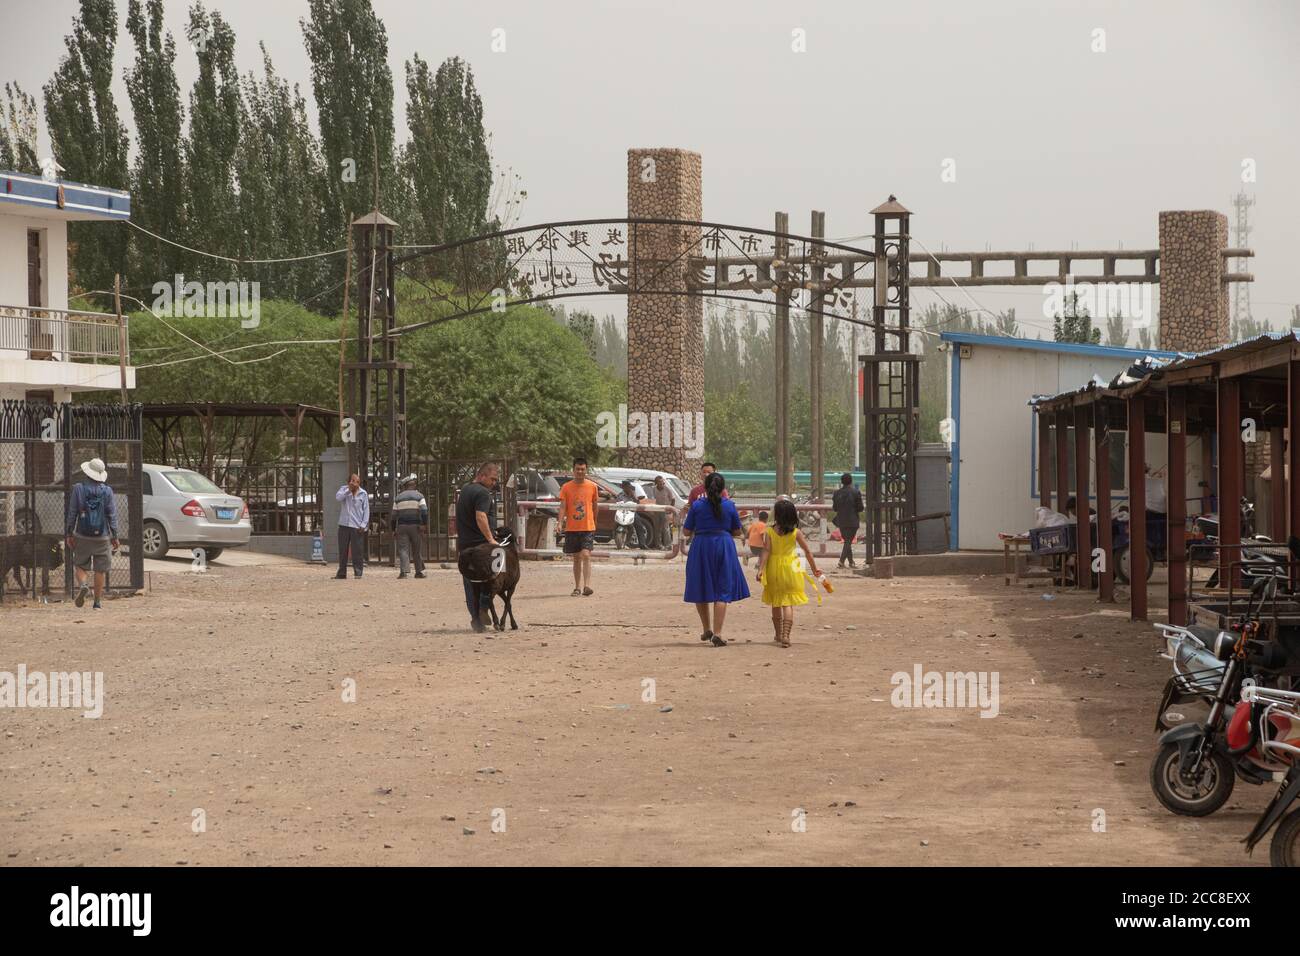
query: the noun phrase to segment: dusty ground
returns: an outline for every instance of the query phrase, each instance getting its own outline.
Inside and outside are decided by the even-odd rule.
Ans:
[[[516,606],[522,629],[487,639],[467,632],[458,575],[439,569],[421,582],[375,567],[360,581],[331,581],[332,571],[295,563],[216,565],[200,576],[178,557],[144,595],[111,602],[101,613],[55,605],[0,608],[0,670],[103,670],[107,702],[99,721],[62,709],[0,710],[0,863],[13,864],[978,864],[1248,864],[1239,844],[1268,795],[1242,784],[1226,809],[1203,821],[1175,818],[1157,805],[1147,783],[1153,713],[1167,668],[1151,626],[1129,624],[1123,604],[1103,610],[1090,596],[1004,587],[1000,578],[914,578],[885,582],[840,576],[826,605],[801,611],[790,650],[771,645],[767,610],[755,598],[732,607],[723,650],[700,644],[694,610],[681,603],[681,564],[597,565],[594,598],[572,598],[566,567],[527,562]],[[891,674],[923,669],[999,672],[1000,714],[985,720],[973,710],[893,708]],[[643,678],[655,680],[656,702],[642,702]],[[356,681],[356,702],[341,699],[347,678]],[[792,829],[797,808],[806,810],[806,830]],[[206,832],[192,832],[196,809],[206,817]],[[1096,809],[1105,812],[1105,833],[1093,830]]]

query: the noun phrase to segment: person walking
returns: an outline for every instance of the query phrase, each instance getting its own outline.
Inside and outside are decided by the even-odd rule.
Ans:
[[[592,596],[591,579],[591,552],[594,546],[598,497],[598,486],[587,478],[588,465],[585,458],[575,458],[573,464],[573,478],[561,487],[560,529],[564,536],[563,552],[572,556],[574,581],[572,596]]]
[[[416,488],[417,477],[413,472],[401,481],[401,490],[394,502],[392,524],[396,536],[399,561],[399,579],[407,577],[412,556],[414,560],[416,578],[424,578],[424,563],[421,553],[421,531],[428,526],[429,514],[426,499]]]
[[[101,609],[101,600],[113,554],[119,549],[118,528],[114,492],[107,482],[107,470],[102,459],[94,458],[79,465],[86,479],[74,486],[68,499],[65,517],[66,546],[72,557],[75,570],[75,607],[82,608],[88,590],[87,573],[93,574],[93,609]]]
[[[749,597],[750,593],[737,553],[734,539],[743,529],[735,504],[725,497],[725,478],[713,471],[705,479],[705,495],[691,505],[682,529],[683,539],[690,538],[692,545],[688,551],[684,601],[694,604],[703,626],[701,639],[719,647],[727,645],[722,633],[729,604]]]
[[[842,549],[838,564],[838,568],[844,568],[846,560],[850,568],[856,568],[852,547],[860,526],[860,515],[864,510],[862,495],[858,488],[853,485],[851,473],[844,473],[841,477],[841,484],[832,497],[832,504],[834,511],[833,520],[843,539]]]
[[[762,602],[771,607],[774,630],[774,641],[784,647],[790,647],[790,637],[794,622],[794,607],[809,603],[804,584],[808,579],[795,550],[796,546],[802,549],[814,576],[812,580],[815,593],[817,585],[816,579],[821,577],[806,538],[798,528],[798,511],[789,499],[783,498],[776,501],[773,511],[773,525],[766,530],[766,542],[760,558],[756,578],[763,586]],[[822,600],[817,592],[818,604]]]
[[[365,555],[365,536],[370,520],[370,504],[368,494],[362,486],[359,475],[355,473],[349,476],[349,481],[336,492],[336,500],[341,502],[338,531],[339,564],[335,579],[345,579],[348,560],[350,554],[355,578],[362,578]]]
[[[456,500],[455,511],[458,552],[486,543],[495,546],[499,543],[494,536],[491,520],[495,513],[495,504],[491,493],[499,478],[499,466],[491,461],[478,467],[474,480],[462,487]],[[490,595],[484,594],[476,603],[473,583],[467,576],[462,575],[465,601],[473,630],[480,633],[486,630],[484,619]]]
[[[658,511],[653,514],[654,536],[653,546],[657,549],[668,550],[672,549],[672,527],[671,522],[672,512],[666,511]],[[654,480],[654,504],[670,506],[674,505],[675,499],[672,489],[667,485],[663,475],[657,475]]]

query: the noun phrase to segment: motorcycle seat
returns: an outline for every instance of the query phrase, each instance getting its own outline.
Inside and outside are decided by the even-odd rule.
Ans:
[[[1207,648],[1213,649],[1216,638],[1220,631],[1220,628],[1204,625],[1190,625],[1185,628],[1206,645]]]

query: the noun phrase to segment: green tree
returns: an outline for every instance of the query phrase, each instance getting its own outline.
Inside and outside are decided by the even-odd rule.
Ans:
[[[307,118],[305,101],[298,87],[277,75],[269,55],[262,46],[262,79],[251,72],[242,79],[240,143],[234,158],[234,172],[238,185],[238,212],[237,249],[243,258],[291,257],[320,247],[323,212],[321,183],[325,174],[319,147]],[[334,266],[320,258],[291,263],[263,265],[256,272],[271,296],[300,301],[326,287]],[[307,304],[319,311],[327,310],[332,303],[323,296]]]
[[[129,190],[128,158],[128,134],[119,117],[112,89],[114,53],[119,24],[113,0],[80,0],[80,16],[74,17],[71,31],[64,39],[66,50],[55,73],[43,88],[46,120],[54,157],[64,168],[63,176],[70,181]],[[74,288],[101,290],[111,288],[114,274],[127,272],[128,228],[119,226],[108,229],[95,223],[73,222],[68,224],[70,281]]]
[[[1118,313],[1107,318],[1106,344],[1112,346],[1123,347],[1127,345],[1128,332],[1124,324],[1123,316]]]
[[[1059,342],[1087,343],[1098,344],[1101,340],[1101,330],[1093,327],[1090,315],[1086,307],[1078,303],[1078,292],[1072,292],[1064,302],[1060,313],[1053,317],[1055,340]]]
[[[440,244],[468,238],[485,231],[493,179],[483,120],[483,105],[475,87],[472,69],[457,56],[444,61],[432,77],[427,63],[418,54],[405,64],[407,94],[407,123],[410,134],[404,169],[412,188],[415,207],[413,211],[421,242]]]
[[[16,83],[5,83],[4,88],[6,107],[0,123],[0,166],[16,172],[40,175],[41,171],[37,154],[37,141],[38,119],[35,100]]]
[[[235,199],[235,158],[240,145],[242,109],[238,75],[234,60],[235,33],[216,10],[209,14],[199,2],[190,7],[187,34],[197,58],[199,71],[189,97],[189,128],[184,147],[187,186],[185,197],[190,244],[200,248],[230,249],[238,233],[238,208]],[[229,264],[202,257],[191,266],[195,279],[226,278],[232,270]]]
[[[137,153],[132,172],[132,220],[151,232],[169,238],[186,235],[184,155],[182,144],[182,106],[174,67],[176,55],[174,37],[163,29],[163,5],[161,0],[128,0],[127,28],[135,47],[135,63],[124,75],[135,121]],[[170,281],[174,274],[186,272],[190,259],[180,248],[152,239],[131,244],[139,250],[133,270],[136,285],[147,286],[158,280]]]
[[[309,17],[300,21],[311,66],[312,87],[317,108],[325,168],[323,237],[338,243],[351,220],[373,207],[377,176],[381,208],[389,198],[394,178],[393,76],[388,65],[387,33],[383,22],[375,15],[370,0],[309,0]],[[378,169],[373,158],[377,148]]]

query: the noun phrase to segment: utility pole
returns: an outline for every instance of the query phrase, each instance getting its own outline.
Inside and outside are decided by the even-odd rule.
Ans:
[[[794,493],[789,479],[790,463],[788,419],[789,403],[789,301],[790,291],[787,284],[786,262],[790,254],[788,213],[778,211],[775,215],[775,260],[773,264],[773,278],[776,284],[776,297],[774,337],[774,351],[776,379],[776,489],[778,495]]]
[[[855,472],[861,469],[860,423],[862,414],[861,401],[859,389],[858,327],[856,321],[850,324],[850,332],[851,340],[849,361],[850,375],[850,398],[849,407],[851,415],[852,461]],[[852,319],[857,320],[857,305],[855,300],[852,306]]]
[[[810,402],[810,446],[811,500],[821,502],[824,496],[822,385],[824,326],[822,283],[826,269],[820,262],[825,254],[822,246],[815,243],[812,248],[810,275],[811,285],[809,323],[810,337],[810,361],[809,380]],[[825,237],[825,211],[813,211],[811,215],[811,236],[815,240]]]

